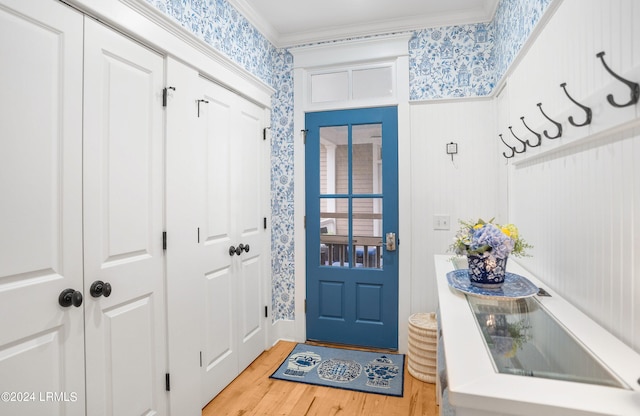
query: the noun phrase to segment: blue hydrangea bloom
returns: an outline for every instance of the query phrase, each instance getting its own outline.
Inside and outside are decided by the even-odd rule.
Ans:
[[[471,241],[470,250],[477,250],[483,246],[489,246],[492,248],[490,254],[497,258],[502,259],[506,258],[513,249],[514,247],[514,241],[506,235],[495,225],[491,223],[486,223],[483,227],[471,230]]]

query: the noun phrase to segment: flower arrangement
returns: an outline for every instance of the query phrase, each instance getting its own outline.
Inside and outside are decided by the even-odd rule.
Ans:
[[[454,238],[454,241],[450,248],[454,252],[459,255],[486,257],[492,257],[496,259],[505,259],[511,254],[518,257],[527,256],[526,250],[533,247],[520,237],[517,227],[512,224],[502,225],[494,224],[493,219],[487,222],[480,219],[476,222],[464,221],[460,221],[461,227]]]

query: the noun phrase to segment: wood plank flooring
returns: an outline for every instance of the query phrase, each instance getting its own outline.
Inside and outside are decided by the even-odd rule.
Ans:
[[[407,371],[405,365],[404,398],[357,392],[346,390],[271,379],[269,377],[287,357],[296,344],[292,342],[281,341],[261,355],[240,375],[203,409],[202,416],[244,416],[253,415],[276,416],[413,416],[437,416],[439,409],[435,403],[435,386],[415,379]]]

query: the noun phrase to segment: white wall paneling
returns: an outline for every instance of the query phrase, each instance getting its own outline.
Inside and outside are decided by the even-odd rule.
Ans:
[[[640,352],[640,308],[636,305],[640,295],[640,272],[635,260],[640,253],[637,240],[640,236],[640,169],[636,166],[640,156],[640,108],[638,104],[624,108],[615,108],[607,103],[606,96],[610,92],[618,103],[629,101],[629,89],[606,72],[595,53],[605,51],[605,60],[613,70],[631,81],[640,82],[640,4],[631,0],[621,0],[608,2],[564,0],[508,79],[508,120],[498,119],[497,131],[505,133],[508,124],[528,138],[519,117],[524,116],[533,130],[555,132],[555,127],[542,118],[535,104],[542,101],[545,112],[563,124],[563,136],[556,140],[543,139],[542,145],[510,160],[510,220],[518,225],[524,237],[535,246],[530,257],[521,262],[542,280],[634,349]],[[569,124],[567,117],[572,114],[577,122],[584,120],[584,112],[570,102],[559,85],[565,81],[572,97],[593,109],[593,121],[590,126],[576,127]]]
[[[413,229],[411,253],[411,304],[412,312],[436,311],[437,299],[433,255],[446,253],[458,227],[458,219],[469,220],[480,218],[487,220],[496,217],[496,221],[503,221],[502,212],[506,212],[506,207],[501,207],[499,195],[502,191],[499,186],[498,173],[502,162],[498,157],[498,139],[495,135],[494,103],[490,98],[415,104],[411,106],[411,224]],[[433,215],[450,215],[450,230],[433,230]],[[445,152],[448,142],[457,142],[459,151],[453,158]]]

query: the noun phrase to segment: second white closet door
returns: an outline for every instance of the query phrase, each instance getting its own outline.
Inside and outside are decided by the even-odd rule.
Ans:
[[[199,255],[204,301],[203,332],[203,406],[211,400],[265,349],[265,337],[263,255],[262,193],[264,144],[262,137],[264,110],[239,96],[205,79],[200,80],[202,99],[199,105],[198,138],[201,158],[199,162],[200,209],[201,221]],[[241,244],[246,248],[237,254],[230,251],[231,247],[237,248]]]
[[[161,92],[164,78],[162,57],[139,44],[87,18],[85,32],[84,171],[84,219],[85,315],[87,415],[119,415],[166,414],[165,372],[166,368],[166,339],[163,250],[162,245],[163,217],[163,124]],[[97,280],[111,285],[111,293],[95,297],[88,294],[90,288]]]

